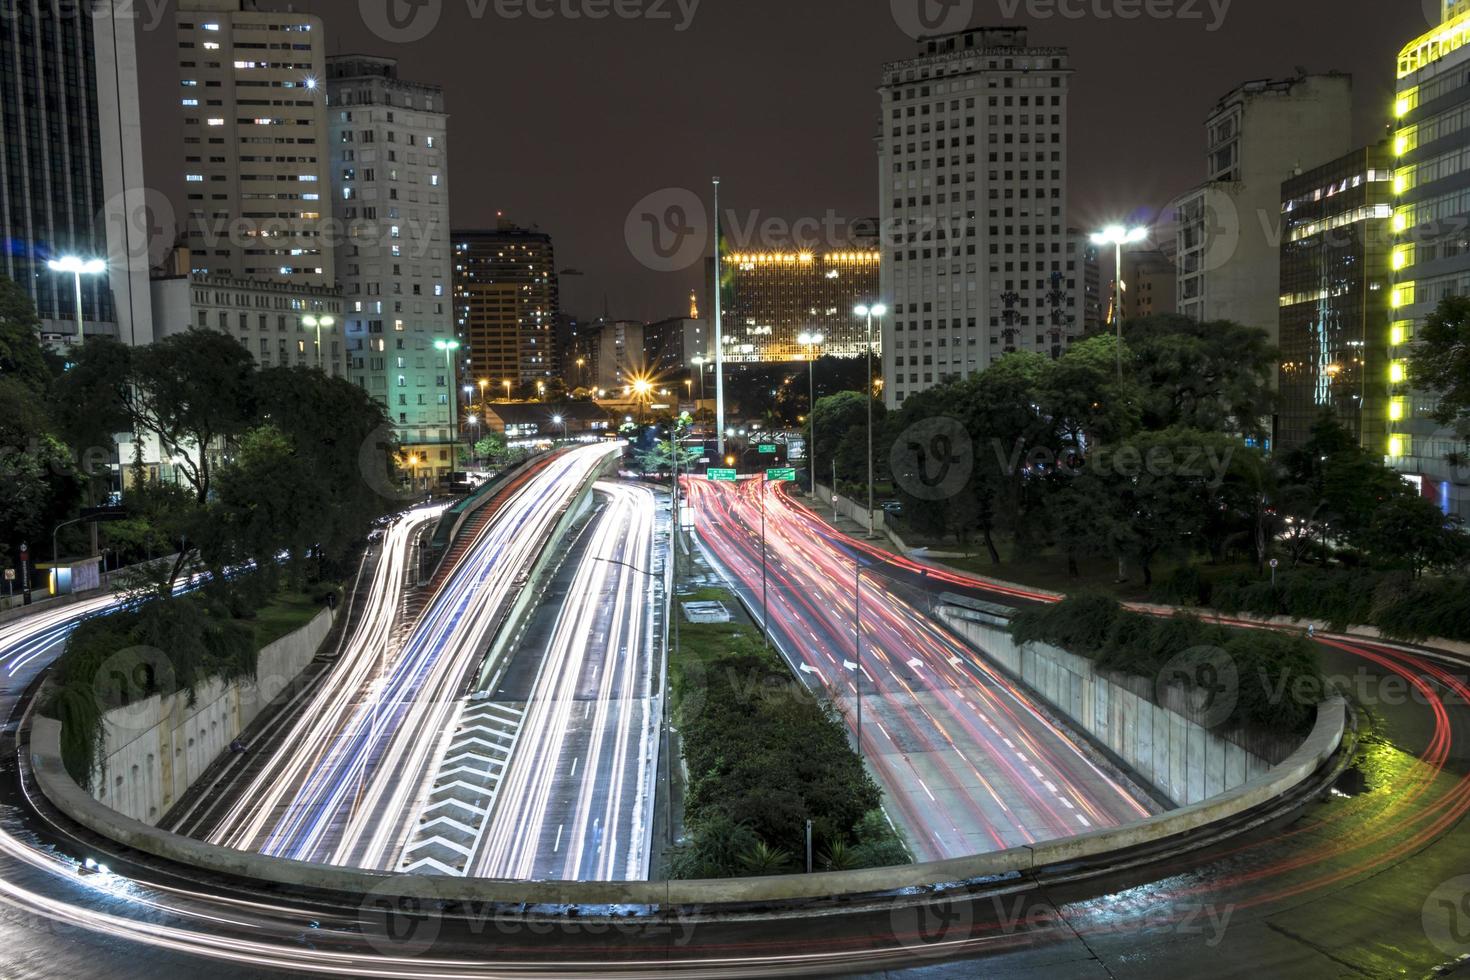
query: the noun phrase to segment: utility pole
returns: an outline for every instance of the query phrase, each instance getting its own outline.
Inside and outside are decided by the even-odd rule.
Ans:
[[[716,176],[713,180],[714,190],[714,339],[715,349],[718,453],[723,458],[726,453],[725,433],[726,427],[725,400],[723,378],[722,294],[721,275],[721,220],[719,200],[720,179]]]

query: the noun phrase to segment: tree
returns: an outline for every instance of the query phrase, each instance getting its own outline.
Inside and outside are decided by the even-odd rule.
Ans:
[[[212,487],[213,456],[221,450],[217,442],[245,433],[253,419],[254,359],[246,348],[228,335],[214,331],[190,330],[136,351],[129,409],[136,427],[157,437],[164,453],[172,457],[202,506],[208,501]]]
[[[1227,321],[1199,322],[1187,317],[1172,314],[1138,319],[1126,324],[1125,337],[1132,356],[1133,373],[1141,394],[1143,427],[1156,432],[1175,425],[1205,431],[1228,431],[1259,440],[1265,439],[1264,421],[1271,415],[1273,403],[1272,385],[1279,352],[1270,346],[1267,332]]]
[[[17,382],[25,390],[36,396],[43,395],[49,383],[51,375],[39,340],[40,322],[30,298],[13,280],[0,275],[0,380],[8,379]]]
[[[1435,419],[1446,426],[1460,424],[1470,427],[1470,297],[1454,295],[1446,297],[1415,333],[1413,353],[1410,358],[1410,376],[1416,387],[1438,392],[1439,398]]]
[[[867,433],[869,401],[861,391],[845,391],[819,400],[812,414],[812,426],[816,458],[823,461],[837,460],[841,477],[849,480],[866,479]],[[875,429],[887,415],[886,408],[880,401],[872,399],[872,411]],[[860,456],[862,463],[857,465],[854,460]]]
[[[1359,541],[1378,563],[1388,567],[1408,568],[1417,579],[1429,568],[1454,566],[1465,560],[1467,552],[1464,536],[1446,525],[1446,518],[1437,506],[1417,495],[1403,494],[1390,499],[1377,509],[1370,524],[1359,537]]]

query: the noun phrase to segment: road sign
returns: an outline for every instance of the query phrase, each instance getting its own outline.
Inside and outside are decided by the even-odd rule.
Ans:
[[[718,482],[738,482],[738,471],[733,469],[725,469],[713,468],[708,470],[707,476],[710,480]]]
[[[766,476],[768,481],[775,482],[794,482],[797,478],[795,469],[789,468],[780,468],[778,469],[768,469]]]
[[[776,455],[778,452],[778,446],[774,444],[762,444],[758,446],[758,452],[763,455]]]
[[[15,581],[16,577],[15,569],[11,568],[5,569],[4,577],[5,581],[10,582]]]

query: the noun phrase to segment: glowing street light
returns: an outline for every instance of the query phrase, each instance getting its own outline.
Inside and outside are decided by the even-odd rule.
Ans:
[[[81,276],[86,275],[100,275],[107,271],[107,263],[99,259],[85,260],[75,256],[64,256],[58,260],[50,260],[47,264],[50,270],[61,273],[74,275],[77,325],[77,338],[79,343],[84,340]]]
[[[1121,225],[1112,225],[1090,236],[1091,242],[1098,246],[1112,245],[1115,249],[1115,287],[1114,318],[1116,331],[1117,353],[1117,369],[1119,381],[1123,379],[1122,354],[1122,317],[1123,295],[1122,256],[1124,245],[1133,244],[1145,240],[1148,236],[1148,229],[1144,227],[1127,228]]]
[[[446,378],[446,385],[449,389],[451,401],[450,408],[450,443],[452,449],[456,443],[458,437],[457,430],[458,415],[457,396],[457,388],[453,361],[454,353],[460,349],[461,345],[457,340],[438,339],[434,341],[435,349],[443,352],[445,356],[447,373]]]
[[[329,315],[319,317],[314,315],[305,315],[302,321],[304,326],[315,331],[316,337],[317,366],[319,371],[324,371],[322,345],[322,330],[332,328],[336,323],[335,318]]]
[[[811,475],[812,498],[815,502],[816,495],[815,424],[814,420],[815,400],[814,372],[815,362],[815,349],[826,341],[824,335],[819,332],[804,332],[797,339],[799,344],[807,348],[807,358],[809,366],[809,415],[812,419],[812,423],[808,451],[808,462]]]

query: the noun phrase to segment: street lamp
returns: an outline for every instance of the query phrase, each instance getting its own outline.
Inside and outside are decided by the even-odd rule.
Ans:
[[[76,256],[64,256],[60,259],[47,261],[48,268],[56,272],[74,275],[77,325],[77,339],[79,343],[84,341],[81,276],[86,275],[97,275],[107,272],[107,263],[101,259],[84,260]]]
[[[1122,272],[1122,251],[1124,245],[1137,243],[1146,239],[1148,235],[1148,229],[1144,227],[1127,228],[1121,225],[1114,225],[1091,235],[1090,240],[1094,245],[1103,246],[1112,245],[1115,249],[1115,287],[1114,318],[1116,331],[1117,349],[1116,353],[1118,378],[1121,383],[1123,377],[1122,356],[1123,281]]]
[[[811,422],[808,452],[808,460],[811,473],[811,489],[813,500],[816,500],[816,466],[815,443],[815,402],[814,369],[815,363],[814,348],[825,342],[824,334],[819,333],[803,333],[797,338],[799,343],[807,348],[807,358],[809,366],[809,417]]]
[[[697,356],[692,358],[690,363],[697,369],[699,375],[700,393],[701,391],[700,400],[701,402],[705,400],[705,385],[703,367],[710,361],[702,356]]]
[[[586,388],[586,377],[585,368],[587,361],[585,357],[579,357],[576,362],[579,369],[579,377],[580,387]]]
[[[488,379],[481,378],[478,383],[480,393],[481,413],[485,415],[486,409],[486,392],[490,383]]]
[[[646,418],[645,406],[653,391],[653,385],[651,381],[646,378],[635,378],[631,390],[638,400],[640,407],[640,415]]]
[[[868,386],[867,390],[868,412],[868,485],[869,539],[876,538],[875,507],[875,484],[873,406],[874,394],[872,350],[873,344],[873,321],[875,317],[880,321],[888,312],[886,305],[880,303],[870,306],[861,304],[855,308],[855,315],[866,318],[866,353],[868,364]]]
[[[447,373],[446,378],[446,384],[449,390],[451,400],[450,409],[450,447],[452,456],[458,438],[456,430],[458,417],[457,396],[457,390],[453,360],[454,353],[460,349],[461,345],[458,340],[449,340],[439,339],[434,341],[435,349],[442,351],[445,355]]]
[[[502,383],[506,390],[507,401],[512,400],[512,390],[513,382],[510,380],[506,380]]]
[[[317,366],[319,371],[324,371],[322,345],[322,330],[332,328],[336,323],[335,318],[329,315],[320,317],[310,314],[303,317],[303,325],[311,329],[315,329],[316,339]]]
[[[561,415],[555,415],[552,419],[553,425],[558,426],[562,429],[564,443],[569,438],[567,423],[565,417]]]

